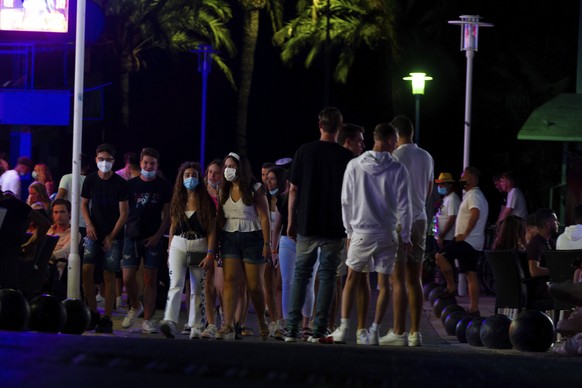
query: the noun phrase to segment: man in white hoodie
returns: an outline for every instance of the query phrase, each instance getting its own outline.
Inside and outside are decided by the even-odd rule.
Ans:
[[[365,327],[365,322],[358,322],[357,343],[367,345],[377,345],[380,324],[387,308],[389,300],[389,281],[398,247],[397,225],[401,225],[403,242],[406,250],[411,251],[410,234],[412,218],[410,199],[408,173],[404,165],[394,159],[390,153],[394,150],[397,143],[397,132],[390,124],[384,123],[376,126],[374,133],[374,145],[373,149],[352,160],[348,165],[344,175],[341,198],[343,223],[347,233],[348,249],[347,261],[348,273],[342,296],[341,326],[331,335],[335,343],[344,343],[349,329],[349,316],[353,305],[356,288],[362,286],[362,277],[368,277],[371,271],[377,271],[380,290],[377,302],[374,322],[369,332]]]
[[[564,231],[558,238],[556,244],[556,250],[575,250],[582,249],[582,205],[578,205],[575,209],[575,224],[570,226],[566,227]]]

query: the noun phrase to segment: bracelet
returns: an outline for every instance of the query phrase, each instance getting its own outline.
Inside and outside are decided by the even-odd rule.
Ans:
[[[271,245],[270,240],[269,242],[265,242],[264,245],[265,246],[270,246]]]
[[[272,250],[272,254],[278,254],[278,250]]]
[[[209,254],[214,254],[215,253],[214,250],[210,249],[208,249],[207,252]]]

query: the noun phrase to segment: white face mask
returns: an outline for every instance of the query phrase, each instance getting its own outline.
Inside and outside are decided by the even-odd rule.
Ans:
[[[36,179],[38,177],[38,173],[35,171],[33,171],[31,175],[32,175],[32,179]]]
[[[100,161],[96,163],[98,168],[102,173],[107,173],[111,171],[113,163],[105,161]]]
[[[236,178],[236,168],[225,167],[224,174],[226,180],[230,182],[234,181]]]

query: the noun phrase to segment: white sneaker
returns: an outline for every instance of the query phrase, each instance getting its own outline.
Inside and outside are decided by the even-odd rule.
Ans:
[[[329,334],[328,338],[332,338],[334,343],[341,344],[345,344],[346,337],[347,333],[345,332],[348,331],[340,326],[330,335]]]
[[[410,333],[408,336],[408,346],[413,347],[417,347],[422,346],[422,335],[419,333],[421,332],[413,332],[415,333]]]
[[[137,310],[136,309],[132,307],[128,312],[126,316],[123,320],[122,323],[122,327],[126,329],[130,327],[134,324],[136,318],[144,312],[143,304],[139,303],[141,304]]]
[[[96,301],[97,303],[101,303],[105,301],[105,299],[100,293],[96,295]]]
[[[175,338],[176,334],[176,326],[174,322],[170,321],[163,321],[160,327],[161,332],[168,338],[171,339]]]
[[[215,325],[211,324],[209,324],[207,328],[201,333],[201,338],[208,339],[215,339],[217,331],[217,327]]]
[[[147,334],[154,334],[158,332],[158,330],[153,322],[149,320],[143,320],[142,327],[142,333]]]
[[[379,338],[379,345],[384,346],[397,346],[402,347],[408,345],[407,337],[407,333],[405,331],[402,335],[397,335],[391,328],[387,335],[383,336]]]
[[[356,334],[356,338],[357,342],[355,342],[359,345],[370,345],[369,340],[369,333],[367,329],[359,329]]]
[[[374,346],[378,346],[379,344],[379,330],[374,330],[370,328],[369,330],[368,328],[368,345]]]
[[[189,336],[190,340],[195,339],[200,339],[202,334],[200,329],[198,328],[192,327],[194,328],[191,328],[190,334]]]
[[[116,297],[116,310],[118,310],[125,306],[123,304],[123,299],[120,295],[119,297]]]

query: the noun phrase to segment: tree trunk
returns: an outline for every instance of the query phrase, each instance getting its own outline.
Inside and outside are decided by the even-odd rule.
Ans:
[[[248,110],[254,66],[254,58],[257,42],[259,26],[259,9],[253,10],[245,10],[243,34],[243,43],[241,55],[241,67],[237,106],[236,121],[236,132],[237,151],[242,155],[247,155],[247,124]]]

